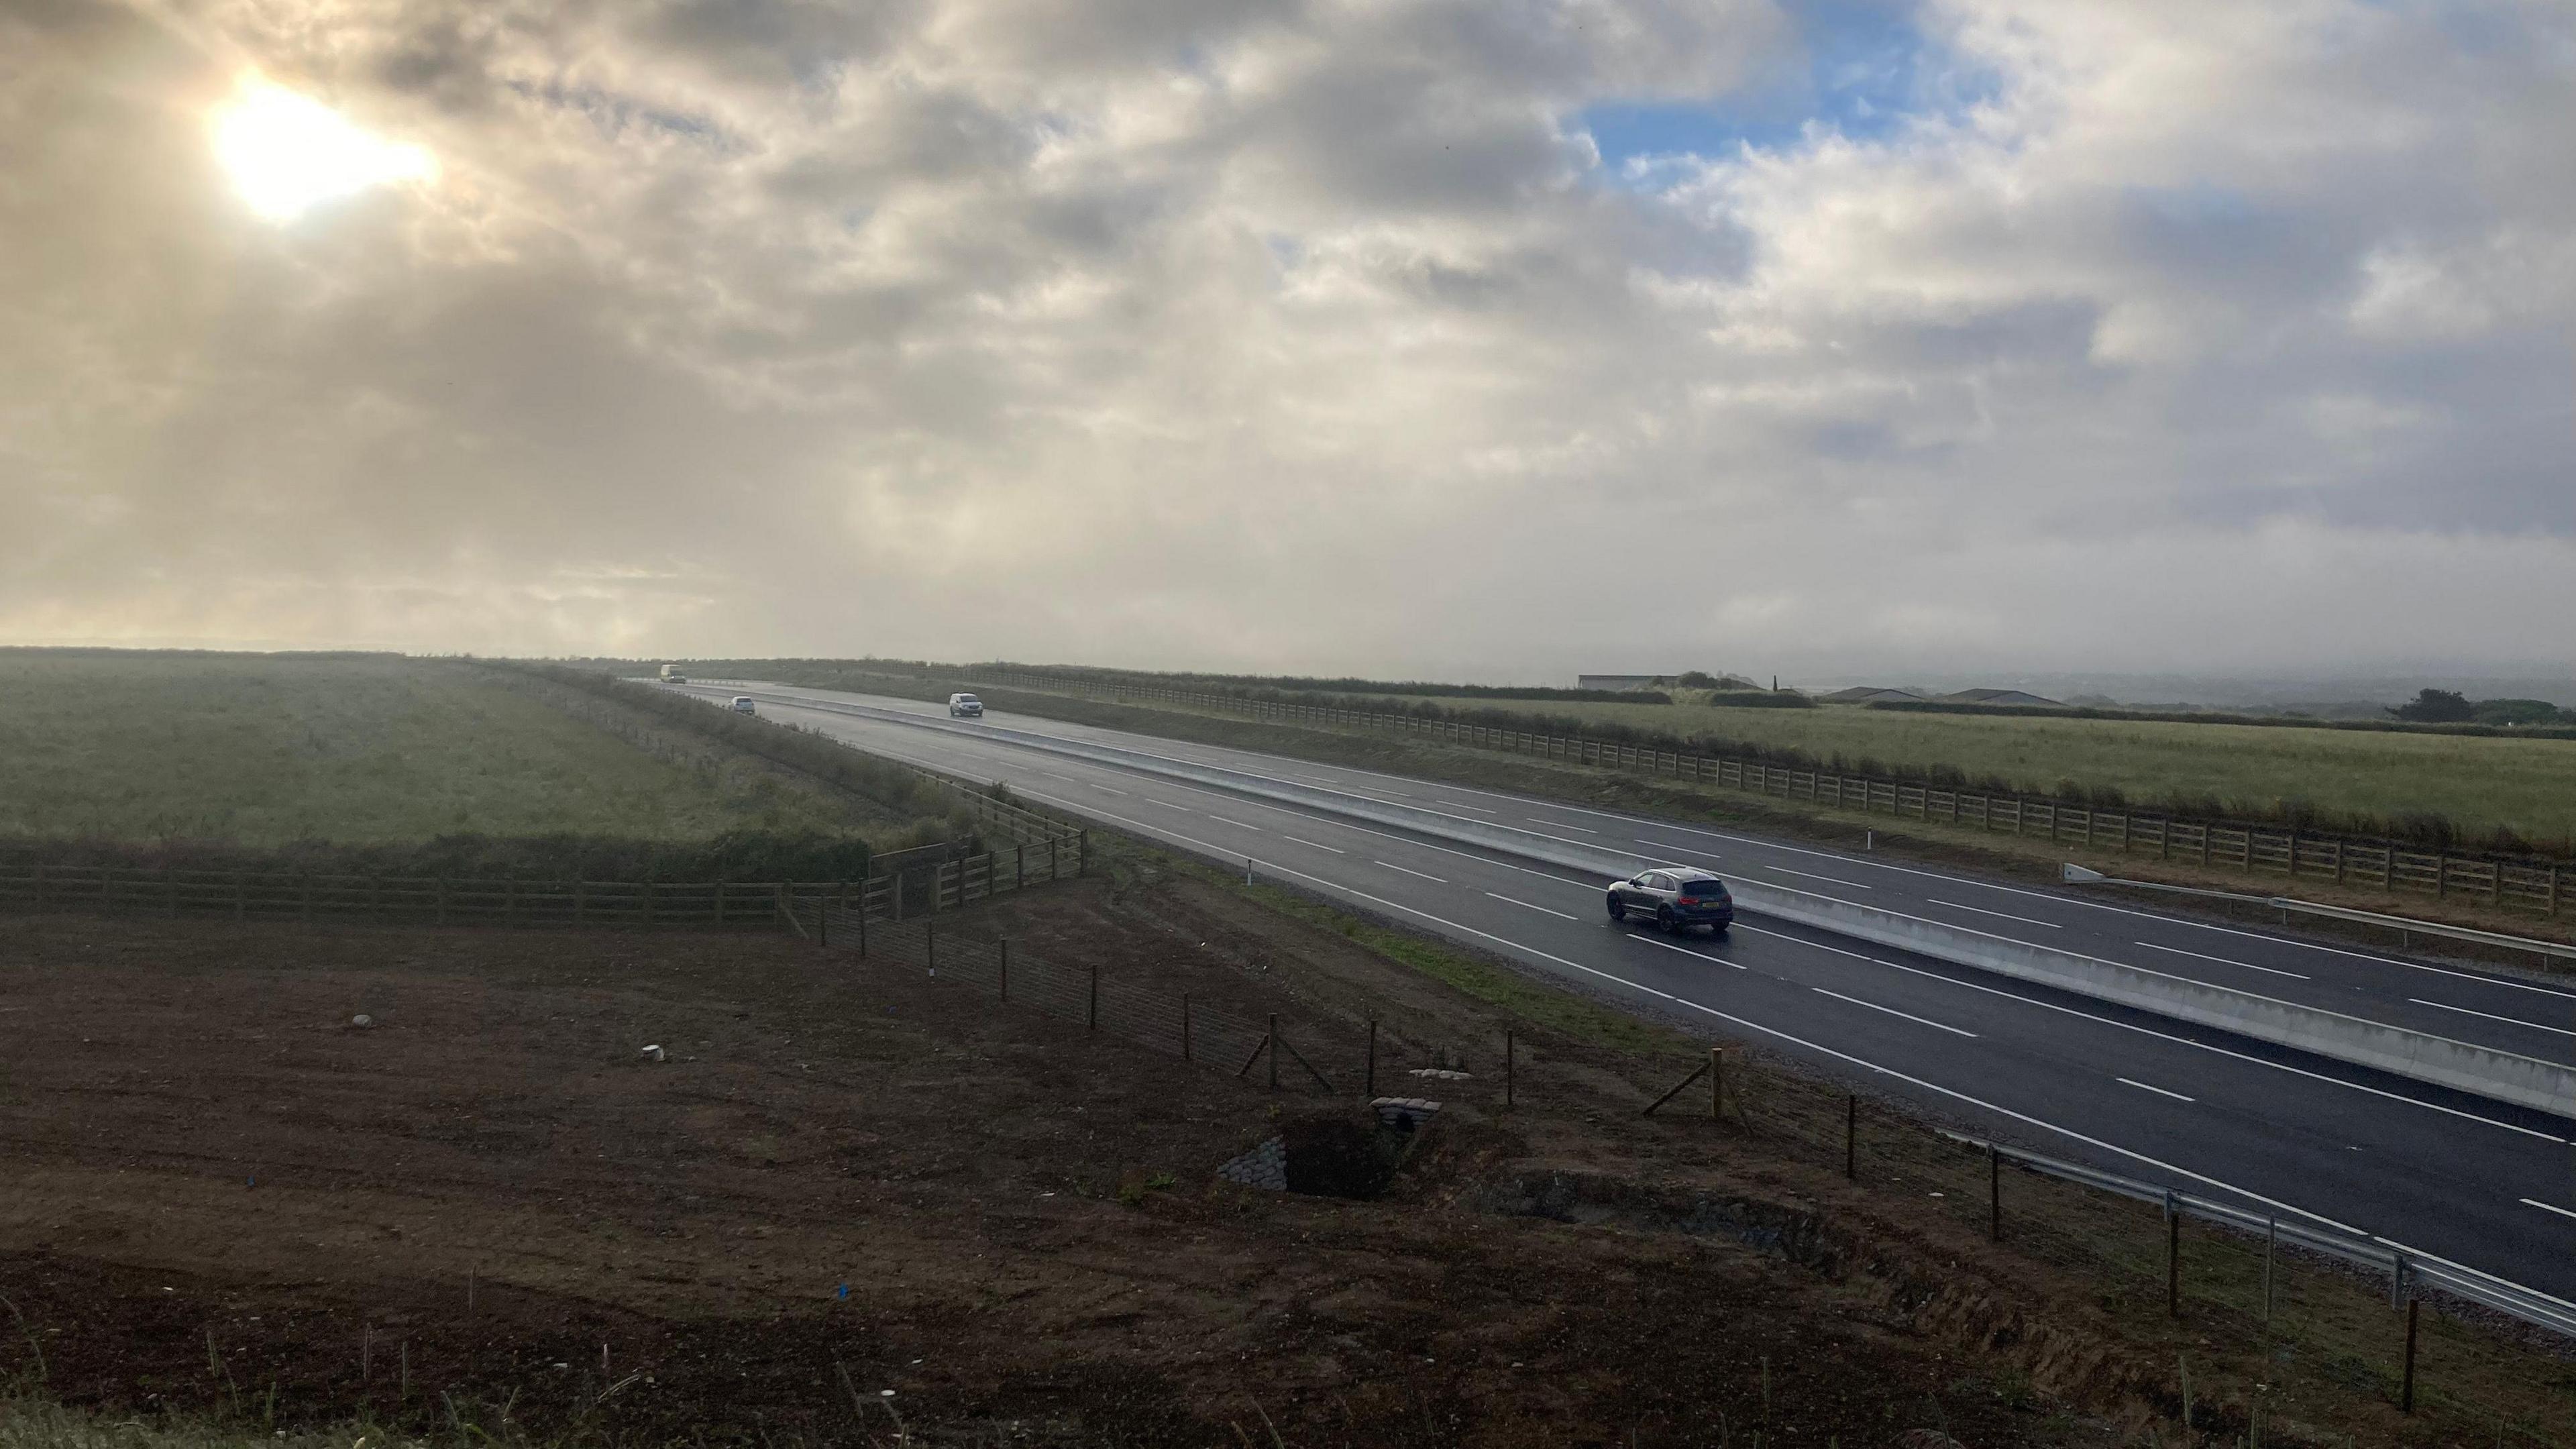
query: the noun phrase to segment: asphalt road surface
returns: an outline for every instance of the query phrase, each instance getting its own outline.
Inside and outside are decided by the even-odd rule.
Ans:
[[[1601,877],[1007,743],[929,703],[775,685],[684,686],[714,699],[748,692],[768,718],[818,729],[871,752],[978,780],[1002,781],[1032,800],[1338,898],[1729,1039],[1747,1039],[1986,1135],[2269,1213],[2340,1226],[2563,1296],[2576,1296],[2576,1122],[1752,915],[1720,939],[1611,924]],[[2576,1060],[2576,992],[2524,979],[1746,835],[1454,785],[995,712],[987,724],[1242,770],[1635,853],[1639,864],[1700,864],[1726,876],[1772,883],[2556,1061]],[[918,715],[930,728],[839,711],[842,703]]]

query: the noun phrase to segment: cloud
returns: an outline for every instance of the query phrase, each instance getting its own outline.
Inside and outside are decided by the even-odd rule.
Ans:
[[[878,653],[1546,677],[1616,653],[1790,674],[1887,666],[2314,669],[2419,660],[2560,665],[2576,537],[2571,441],[2576,20],[2545,4],[1772,4],[1465,0],[549,4],[408,0],[215,0],[182,10],[49,0],[0,17],[0,125],[47,142],[0,151],[0,639],[226,639],[526,651]],[[251,68],[439,161],[434,185],[353,196],[271,226],[226,189],[204,118]]]

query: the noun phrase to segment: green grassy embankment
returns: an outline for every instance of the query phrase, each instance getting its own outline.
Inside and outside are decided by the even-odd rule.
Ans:
[[[549,707],[438,662],[376,657],[261,655],[66,655],[0,653],[0,757],[12,762],[10,789],[0,793],[0,834],[223,840],[261,846],[313,839],[352,843],[402,841],[458,832],[516,835],[564,832],[659,838],[706,836],[733,829],[841,830],[867,823],[848,807],[751,777],[714,777],[666,763]]]

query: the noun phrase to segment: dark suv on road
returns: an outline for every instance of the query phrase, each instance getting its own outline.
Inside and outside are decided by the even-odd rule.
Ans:
[[[1632,878],[1611,884],[1606,895],[1609,918],[1619,924],[1636,917],[1651,920],[1662,930],[1677,931],[1696,925],[1708,925],[1713,935],[1728,930],[1735,914],[1732,896],[1724,882],[1711,872],[1694,867],[1666,866],[1648,869]]]

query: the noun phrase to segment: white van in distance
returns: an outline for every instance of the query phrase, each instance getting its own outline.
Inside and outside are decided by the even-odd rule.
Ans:
[[[983,704],[976,695],[969,693],[955,693],[948,698],[948,711],[952,717],[965,718],[980,718],[984,712]]]

